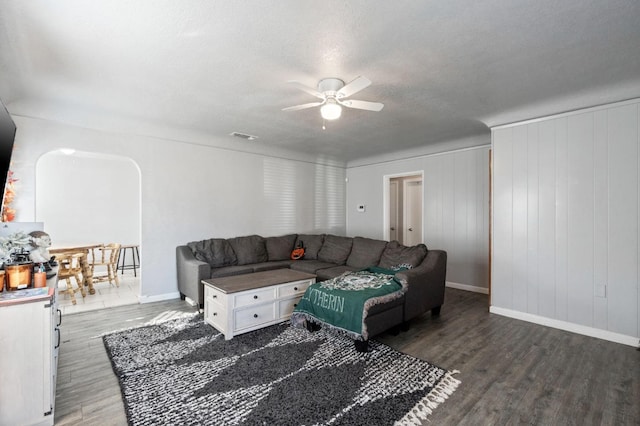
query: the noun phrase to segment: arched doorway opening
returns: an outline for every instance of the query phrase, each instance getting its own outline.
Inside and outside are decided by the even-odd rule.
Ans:
[[[140,169],[134,161],[126,157],[63,149],[49,152],[40,157],[36,165],[35,189],[36,193],[35,217],[37,222],[44,222],[45,229],[51,236],[54,247],[65,247],[116,242],[129,245],[140,245],[141,235],[141,184]],[[126,270],[124,274],[120,273],[122,283],[119,289],[105,281],[96,287],[96,294],[78,298],[76,306],[65,306],[64,297],[59,298],[64,313],[104,308],[124,304],[138,303],[140,293],[140,271]],[[128,264],[132,259],[124,259]]]

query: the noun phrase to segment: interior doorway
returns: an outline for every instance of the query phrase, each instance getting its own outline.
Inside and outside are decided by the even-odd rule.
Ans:
[[[70,150],[56,150],[43,155],[36,163],[35,196],[36,221],[44,223],[44,229],[51,236],[53,248],[80,247],[100,244],[119,243],[125,245],[140,245],[141,236],[141,182],[140,169],[134,161],[126,157]],[[137,303],[141,290],[140,271],[127,270],[118,272],[120,286],[105,281],[95,285],[96,292],[83,298],[76,295],[76,304],[72,305],[68,296],[60,295],[59,302],[64,314],[106,308],[119,305]],[[132,259],[125,259],[128,265]]]
[[[423,171],[384,176],[384,203],[384,225],[383,235],[386,240],[396,240],[407,246],[422,243],[424,239],[423,232],[424,211],[423,200]]]

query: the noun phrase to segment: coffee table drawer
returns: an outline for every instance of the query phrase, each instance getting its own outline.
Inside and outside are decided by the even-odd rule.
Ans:
[[[205,304],[205,317],[207,321],[223,332],[227,329],[227,314],[226,310],[221,305],[211,304]]]
[[[273,321],[276,319],[275,305],[273,303],[256,306],[254,306],[243,309],[236,310],[234,316],[235,324],[234,331],[240,330],[246,328]]]
[[[279,314],[281,319],[288,319],[291,315],[294,309],[297,305],[300,300],[300,296],[295,298],[287,299],[279,301]]]
[[[278,291],[278,297],[280,298],[293,296],[303,294],[305,290],[316,280],[310,279],[309,280],[305,280],[289,283],[279,286]]]
[[[234,307],[239,307],[262,303],[264,302],[273,301],[276,297],[276,288],[267,288],[265,289],[261,289],[255,290],[248,292],[242,293],[234,296]]]
[[[222,307],[226,306],[227,295],[220,291],[210,287],[211,286],[205,286],[205,299],[208,299],[212,303],[219,305]]]

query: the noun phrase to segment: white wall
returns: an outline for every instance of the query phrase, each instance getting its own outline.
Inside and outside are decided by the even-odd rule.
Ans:
[[[329,232],[343,235],[346,230],[344,213],[345,191],[343,168],[319,165],[307,162],[288,160],[174,141],[96,131],[45,121],[15,116],[17,131],[12,168],[21,180],[16,197],[17,221],[33,221],[35,217],[35,169],[37,159],[43,154],[64,147],[86,152],[104,153],[129,158],[139,166],[141,174],[141,195],[142,301],[151,301],[177,296],[175,265],[175,247],[190,241],[213,237],[230,237],[255,233],[266,236],[294,232]]]
[[[41,156],[36,165],[36,220],[46,224],[46,231],[52,236],[54,247],[101,243],[140,244],[140,173],[136,165],[128,158],[77,152],[67,155],[57,150]]]
[[[488,287],[489,213],[489,148],[485,146],[438,154],[428,155],[406,160],[383,162],[385,163],[347,168],[347,235],[382,239],[384,234],[384,207],[383,202],[384,176],[424,171],[424,231],[423,240],[428,247],[447,250],[448,254],[447,282],[451,285],[485,292]],[[366,204],[365,213],[357,212],[357,204]]]
[[[639,148],[640,103],[635,100],[493,129],[493,190],[494,196],[492,286],[492,311],[634,345],[640,333],[640,292],[638,268],[640,239],[639,230],[640,217],[638,207],[640,197]]]

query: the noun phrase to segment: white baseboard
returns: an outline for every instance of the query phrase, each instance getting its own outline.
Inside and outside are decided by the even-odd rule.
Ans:
[[[494,306],[490,306],[490,312],[496,314],[541,325],[559,329],[575,333],[635,347],[639,347],[639,338],[609,331],[549,318],[536,315]]]
[[[485,294],[488,294],[488,288],[485,287],[473,286],[472,285],[456,283],[447,281],[445,285],[448,287],[467,291]]]
[[[180,292],[173,292],[171,293],[167,293],[158,295],[148,296],[142,295],[138,296],[139,303],[143,304],[175,299],[180,297]]]

